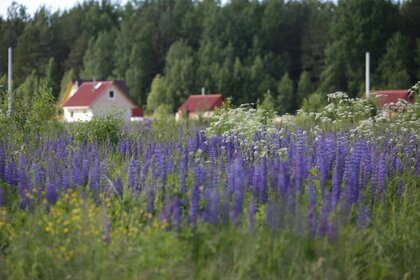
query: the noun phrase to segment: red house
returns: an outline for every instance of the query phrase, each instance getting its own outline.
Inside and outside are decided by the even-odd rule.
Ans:
[[[378,91],[374,91],[370,93],[377,96],[378,104],[381,107],[389,106],[391,103],[395,104],[401,99],[411,103],[415,102],[413,97],[409,95],[409,91],[407,90],[382,90]]]
[[[89,121],[95,115],[105,115],[114,110],[123,113],[122,118],[126,121],[141,120],[144,114],[143,109],[139,107],[129,94],[129,90],[123,81],[109,80],[111,81],[85,81],[81,83],[72,83],[68,87],[68,93],[66,93],[62,106],[64,114],[64,119],[66,122]]]
[[[176,119],[180,119],[183,114],[187,114],[189,119],[196,119],[200,116],[204,117],[208,117],[211,115],[215,108],[221,107],[224,101],[224,98],[222,94],[208,94],[206,95],[193,95],[189,96],[187,100],[180,106],[176,115]]]
[[[397,113],[398,109],[396,105],[399,100],[404,100],[408,102],[409,103],[414,103],[414,97],[410,95],[409,94],[409,90],[381,90],[377,91],[374,91],[370,93],[377,97],[377,102],[379,107],[383,109],[383,114],[387,117],[391,117],[391,113],[396,111]]]

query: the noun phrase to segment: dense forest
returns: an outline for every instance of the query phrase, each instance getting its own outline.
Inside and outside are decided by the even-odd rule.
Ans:
[[[322,97],[331,91],[343,90],[353,97],[364,92],[364,62],[366,50],[371,52],[372,85],[373,89],[386,89],[409,88],[420,76],[420,0],[402,1],[376,0],[340,0],[335,2],[316,0],[286,1],[280,0],[232,0],[223,5],[218,0],[161,0],[129,1],[124,7],[109,0],[95,1],[89,0],[64,11],[51,11],[42,6],[32,17],[21,4],[13,3],[4,17],[0,17],[0,84],[6,85],[7,65],[7,47],[14,49],[14,88],[29,104],[39,83],[47,80],[57,100],[70,79],[117,79],[126,81],[134,98],[151,112],[163,105],[174,111],[189,94],[198,94],[203,86],[207,93],[221,93],[232,98],[233,104],[256,103],[270,105],[280,113],[293,113],[305,99],[318,95]]]

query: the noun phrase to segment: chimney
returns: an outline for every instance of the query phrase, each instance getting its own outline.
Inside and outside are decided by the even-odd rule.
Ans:
[[[366,52],[365,57],[365,92],[367,100],[369,98],[370,86],[370,56],[369,52]]]
[[[10,116],[12,111],[12,49],[10,46],[8,49],[8,108],[7,115]]]
[[[205,95],[205,87],[202,87],[201,90],[201,95]]]

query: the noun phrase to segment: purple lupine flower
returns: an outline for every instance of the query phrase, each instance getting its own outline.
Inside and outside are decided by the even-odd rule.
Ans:
[[[333,217],[332,221],[329,223],[328,232],[327,236],[330,241],[335,241],[337,239],[338,235],[338,222],[336,217]]]
[[[195,227],[200,213],[199,214],[200,208],[199,210],[200,196],[200,191],[198,186],[194,186],[194,187],[191,192],[190,199],[189,218],[189,222],[193,228]]]
[[[385,158],[386,155],[385,152],[383,152],[380,157],[378,164],[377,184],[378,194],[380,199],[382,199],[384,194],[385,186],[386,167],[386,163]]]
[[[51,205],[55,204],[58,199],[59,195],[56,189],[55,182],[55,181],[50,178],[47,183],[46,186],[46,196],[47,202]]]
[[[156,146],[154,157],[157,167],[156,165],[157,176],[155,177],[159,177],[161,180],[163,188],[166,184],[167,167],[165,155],[163,151],[157,147]]]
[[[175,229],[179,229],[181,227],[182,221],[182,207],[180,199],[177,197],[176,196],[173,206],[173,212],[172,210],[173,218],[173,224],[175,228]]]
[[[152,187],[150,185],[146,190],[146,212],[151,214],[154,215],[155,211],[155,203],[154,205],[155,197],[155,193]]]
[[[230,138],[226,139],[225,138],[226,152],[226,160],[229,165],[232,161],[234,150],[234,148],[233,139],[228,139]]]
[[[274,229],[275,224],[274,221],[274,213],[273,206],[271,202],[268,202],[266,205],[266,226],[270,228]]]
[[[203,221],[212,224],[218,224],[219,220],[219,193],[217,189],[217,188],[212,187],[214,188],[207,188],[205,191],[204,199],[205,197],[205,203],[206,203],[203,215]]]
[[[87,159],[83,159],[82,164],[81,177],[81,181],[80,181],[82,186],[85,186],[87,184],[89,176],[89,160]]]
[[[329,197],[327,196],[325,196],[321,206],[319,216],[319,220],[318,231],[320,235],[327,235],[329,230],[329,225],[328,218],[330,210],[329,207]]]
[[[326,185],[329,173],[328,172],[328,161],[326,149],[326,144],[324,139],[321,134],[315,145],[316,155],[316,165],[320,180],[320,189],[322,194],[324,194],[324,189]]]
[[[121,197],[123,194],[123,186],[121,177],[118,177],[114,180],[112,190],[119,196]]]
[[[137,190],[138,190],[138,186],[139,182],[138,183],[139,167],[139,161],[137,160],[131,160],[128,169],[128,180],[127,178],[128,184],[128,188],[133,192]]]
[[[308,207],[307,212],[309,232],[310,236],[315,236],[316,232],[317,225],[316,216],[316,208],[317,200],[316,193],[314,185],[311,182],[308,187]]]
[[[369,225],[370,221],[369,214],[369,210],[363,203],[359,203],[357,219],[357,228],[360,229],[366,228]]]
[[[347,145],[344,138],[343,137],[339,137],[337,141],[338,141],[337,145],[336,158],[333,177],[332,182],[332,196],[333,194],[332,200],[334,205],[333,206],[335,205],[337,201],[339,201],[341,194],[342,183],[342,179],[344,174],[346,158],[347,149]]]
[[[400,200],[402,196],[405,191],[405,187],[404,183],[401,179],[398,181],[397,188],[397,196],[399,200]]]
[[[296,191],[301,192],[302,192],[303,188],[303,182],[305,178],[306,169],[305,162],[304,153],[305,155],[305,137],[302,130],[298,129],[296,132],[297,136],[296,147],[296,153],[292,156],[294,156],[295,178],[294,176],[295,181],[295,185]]]
[[[130,139],[126,139],[126,152],[125,150],[126,154],[124,154],[128,157],[126,158],[131,158],[132,156],[132,145]]]
[[[242,179],[241,182],[237,182],[234,191],[234,197],[233,214],[232,212],[233,217],[232,219],[235,224],[238,224],[242,215],[243,211],[244,193],[245,186],[243,184]]]
[[[72,185],[75,186],[82,185],[82,173],[81,168],[79,162],[79,160],[76,155],[73,155],[73,157],[71,161],[71,175]]]
[[[254,195],[260,203],[265,203],[268,199],[267,175],[266,167],[265,158],[255,167],[254,172],[252,179],[252,183],[254,194]]]
[[[255,230],[255,222],[256,208],[256,204],[254,199],[251,199],[250,203],[249,204],[249,227],[251,231]]]
[[[3,208],[5,206],[6,200],[6,196],[5,192],[1,187],[0,189],[0,208]]]
[[[289,178],[288,169],[287,165],[281,162],[280,162],[278,175],[277,176],[277,186],[280,196],[284,201],[285,199],[286,201],[288,192],[289,186]]]
[[[224,185],[223,201],[222,210],[222,222],[226,225],[229,221],[230,206],[231,198],[233,191],[231,184],[228,183],[229,177],[231,176],[229,173],[227,174],[228,180],[225,180]]]
[[[68,173],[68,169],[67,168],[63,168],[62,171],[62,183],[64,190],[67,190],[70,186],[70,181]]]
[[[194,163],[194,184],[196,187],[200,187],[204,185],[205,181],[206,181],[205,174],[204,170],[195,162]]]
[[[126,152],[127,148],[126,144],[126,140],[120,140],[117,145],[117,149],[120,154],[124,156],[122,157],[126,157]]]
[[[353,147],[352,156],[351,154],[350,160],[347,164],[347,172],[345,180],[346,202],[351,205],[357,201],[359,196],[360,188],[360,164],[361,160],[360,147],[360,143],[356,142]]]
[[[415,166],[415,170],[417,175],[420,175],[420,152],[418,152],[416,157]]]
[[[99,191],[100,183],[101,172],[100,171],[100,163],[98,158],[96,158],[93,163],[93,165],[89,172],[89,188],[96,196],[98,192]]]
[[[4,146],[2,142],[0,142],[0,179],[4,180],[5,178],[5,174],[6,158],[6,154]]]

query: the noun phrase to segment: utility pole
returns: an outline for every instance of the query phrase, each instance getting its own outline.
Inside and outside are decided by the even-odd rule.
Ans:
[[[12,110],[12,49],[10,46],[8,49],[8,108],[7,115],[10,117]]]
[[[369,52],[366,52],[365,57],[365,87],[366,99],[370,98],[369,97],[370,87],[370,56]]]

